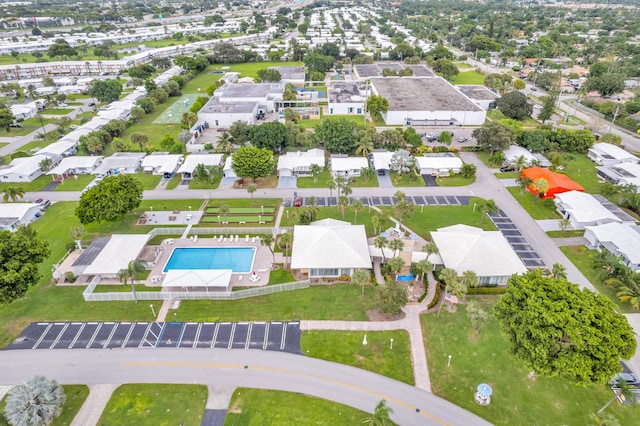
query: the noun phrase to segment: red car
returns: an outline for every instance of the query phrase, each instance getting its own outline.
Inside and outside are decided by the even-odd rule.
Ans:
[[[294,207],[298,207],[302,206],[302,198],[298,196],[294,198],[293,205]]]

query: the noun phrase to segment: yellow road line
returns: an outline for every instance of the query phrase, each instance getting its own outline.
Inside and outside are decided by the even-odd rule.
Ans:
[[[266,367],[254,367],[237,364],[198,363],[182,362],[127,362],[122,365],[127,366],[135,367],[142,366],[156,366],[179,367],[206,367],[236,369],[252,369],[258,371],[267,371],[312,378],[335,384],[369,394],[385,400],[393,402],[404,407],[415,411],[418,407],[398,399],[394,397],[377,392],[358,386],[320,376],[313,375],[285,369]],[[450,426],[450,423],[420,408],[419,414],[429,418],[445,426]]]

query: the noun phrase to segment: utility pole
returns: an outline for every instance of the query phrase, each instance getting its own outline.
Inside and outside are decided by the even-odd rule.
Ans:
[[[611,131],[612,125],[614,124],[616,119],[619,114],[619,104],[618,106],[617,104],[616,109],[613,115],[613,118],[609,127],[609,134]]]

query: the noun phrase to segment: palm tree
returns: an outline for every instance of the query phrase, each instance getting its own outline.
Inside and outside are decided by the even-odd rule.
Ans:
[[[256,191],[257,190],[257,186],[254,184],[249,184],[246,189],[247,191],[251,196],[252,203],[253,205],[253,195]]]
[[[382,399],[377,405],[372,415],[364,419],[362,423],[365,424],[369,424],[375,426],[387,426],[393,424],[390,418],[390,414],[394,411],[386,405],[386,400]]]
[[[285,268],[287,268],[288,264],[287,260],[289,255],[289,249],[292,244],[293,240],[293,234],[288,232],[283,233],[279,238],[279,247],[280,245],[281,249],[284,244],[285,252]]]
[[[387,238],[383,236],[379,236],[375,238],[374,242],[374,246],[382,251],[383,263],[386,263],[386,260],[384,252],[384,248],[386,248],[389,242]]]
[[[314,163],[310,166],[309,171],[313,178],[313,181],[316,182],[318,181],[318,177],[322,170],[320,166],[319,165]]]
[[[327,182],[326,184],[328,189],[330,190],[330,197],[332,197],[332,191],[337,188],[337,183],[335,179],[334,178],[330,178]]]
[[[399,251],[403,249],[404,245],[402,241],[402,240],[395,238],[391,240],[390,240],[388,244],[389,249],[393,250],[394,256],[397,256]]]
[[[130,279],[132,291],[133,293],[135,302],[138,303],[137,294],[136,292],[134,279],[146,270],[144,263],[141,261],[136,259],[128,262],[127,268],[123,269],[118,272],[118,277],[121,282],[126,285],[128,279]]]
[[[3,191],[3,200],[5,203],[9,201],[10,200],[15,203],[20,197],[20,199],[24,197],[25,191],[23,188],[10,186],[11,187],[6,187]]]
[[[489,213],[494,214],[498,212],[498,207],[493,199],[489,199],[484,201],[481,206],[482,212],[480,223],[482,223],[485,216],[486,215],[491,214]]]
[[[338,197],[340,197],[341,192],[342,188],[346,185],[347,182],[344,176],[338,176],[334,178],[337,190],[338,190]]]
[[[354,284],[359,285],[362,287],[362,292],[361,297],[364,297],[364,286],[371,281],[371,277],[369,272],[367,270],[361,269],[357,269],[353,274],[351,279]]]
[[[228,132],[224,131],[220,137],[219,138],[216,145],[216,152],[230,154],[233,150],[233,146]]]
[[[516,182],[520,190],[519,192],[521,196],[522,195],[523,195],[525,190],[530,186],[531,186],[533,182],[530,178],[521,175],[516,178]]]
[[[433,265],[426,259],[424,259],[417,262],[414,266],[415,273],[420,275],[421,277],[422,282],[424,283],[424,278],[425,274],[426,274],[433,269]],[[426,285],[425,288],[426,290]]]
[[[44,376],[36,376],[21,384],[12,388],[7,397],[4,413],[9,424],[16,425],[50,425],[62,412],[61,407],[66,400],[63,388],[54,380],[49,381]]]
[[[547,193],[548,189],[548,182],[546,179],[542,178],[537,178],[539,179],[534,180],[532,184],[531,185],[532,190],[535,192],[534,204],[537,204],[537,200],[542,197]]]
[[[603,407],[598,410],[596,414],[599,414],[603,411],[612,403],[617,399],[621,401],[628,400],[635,404],[636,398],[636,389],[632,386],[628,384],[625,380],[619,380],[618,387],[617,389],[611,389],[614,391],[614,395]]]
[[[357,224],[357,214],[359,209],[362,208],[363,204],[361,200],[360,199],[356,199],[352,202],[352,206],[354,210],[354,224]]]
[[[27,96],[31,99],[35,99],[35,98],[37,95],[36,87],[32,84],[29,84],[26,89],[25,91]]]
[[[458,276],[456,271],[450,268],[446,268],[441,270],[439,276],[440,281],[445,282],[445,293],[451,292],[452,288],[457,288],[457,283],[459,283]],[[443,303],[441,303],[438,313],[437,318],[439,316]]]
[[[395,257],[391,259],[390,259],[387,265],[390,271],[395,275],[397,281],[398,275],[398,274],[402,269],[405,265],[405,261],[401,258],[399,257]]]
[[[619,273],[625,269],[625,266],[618,257],[606,249],[603,249],[594,256],[594,268],[599,269],[598,278],[606,282],[611,278],[616,277]]]
[[[352,194],[353,191],[351,187],[345,184],[342,188],[342,192],[343,196],[347,196],[347,197]]]
[[[317,197],[315,196],[310,196],[307,201],[307,205],[311,207],[315,207],[317,204]]]
[[[53,166],[53,161],[51,158],[47,157],[47,158],[42,159],[38,164],[41,170],[46,172],[47,171],[51,170],[51,169]]]
[[[623,302],[629,302],[634,310],[640,309],[640,274],[628,268],[621,274],[620,278],[612,278],[606,281],[606,284],[615,286],[618,290],[617,297]]]
[[[349,205],[349,201],[348,197],[344,196],[340,196],[338,201],[338,205],[340,206],[342,214],[342,218],[344,221],[345,217],[345,207]]]
[[[567,275],[566,268],[560,263],[554,263],[552,267],[552,274],[554,278],[559,279],[567,279]]]
[[[361,154],[365,157],[367,157],[369,153],[373,151],[374,147],[374,144],[371,138],[364,136],[359,139],[356,143],[356,148],[355,153],[357,154]]]
[[[227,222],[227,214],[229,213],[230,209],[229,205],[227,204],[222,204],[219,209],[220,214],[224,215],[223,216],[223,220],[226,225]]]
[[[275,265],[275,255],[272,246],[273,242],[274,244],[274,239],[273,235],[269,234],[264,234],[260,239],[260,240],[261,245],[268,247],[272,254],[273,262]]]
[[[524,155],[520,155],[522,156],[517,157],[514,162],[514,166],[515,166],[517,171],[519,172],[524,168],[525,168],[527,161]]]
[[[422,247],[422,251],[427,253],[427,259],[432,254],[438,253],[438,248],[436,244],[432,241],[429,241],[425,243],[426,244]]]
[[[477,274],[474,271],[468,270],[464,272],[463,273],[461,277],[461,282],[468,288],[474,288],[478,286],[479,282]]]

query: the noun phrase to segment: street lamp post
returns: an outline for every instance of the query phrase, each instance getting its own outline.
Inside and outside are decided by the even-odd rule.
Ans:
[[[393,343],[394,339],[392,338],[390,338],[390,349],[393,349]]]
[[[151,304],[149,305],[152,311],[153,316],[156,317],[156,315],[153,304]]]
[[[451,360],[452,356],[453,355],[448,355],[448,363],[447,365],[449,368]]]

